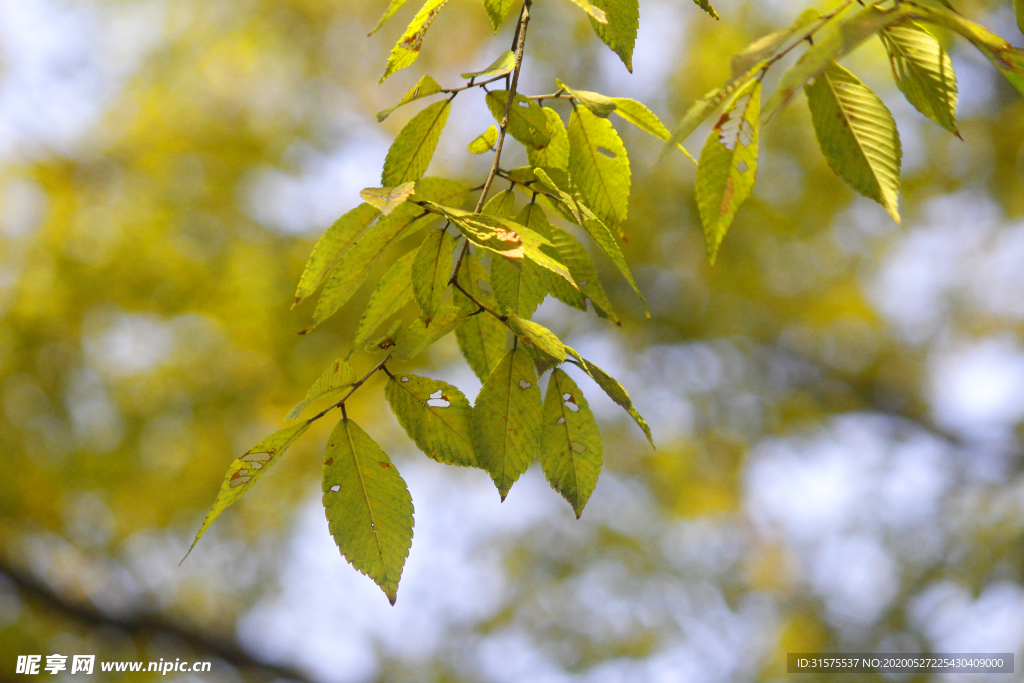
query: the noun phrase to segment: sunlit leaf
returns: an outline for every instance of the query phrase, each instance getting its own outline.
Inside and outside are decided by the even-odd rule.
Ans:
[[[635,44],[639,23],[639,13],[638,0],[592,0],[592,4],[605,12],[607,23],[599,22],[591,16],[590,21],[595,32],[602,41],[614,52],[618,55],[629,72],[632,73],[632,56]]]
[[[547,127],[547,119],[539,104],[518,93],[509,112],[509,121],[507,131],[519,142],[529,148],[546,147],[551,140]],[[508,99],[508,92],[504,90],[496,90],[488,93],[485,100],[490,111],[495,120],[500,124],[504,117]]]
[[[483,0],[484,7],[491,21],[494,32],[497,33],[506,19],[511,8],[515,0]]]
[[[401,131],[389,149],[383,169],[381,184],[386,187],[398,186],[409,181],[419,180],[427,170],[448,117],[451,105],[449,99],[430,105],[413,117]]]
[[[719,247],[740,206],[748,199],[753,189],[757,172],[758,156],[759,109],[761,89],[761,81],[755,80],[737,92],[712,130],[703,149],[697,171],[695,190],[705,234],[709,262],[714,263]]]
[[[487,78],[507,74],[512,72],[515,66],[516,54],[509,49],[500,56],[489,66],[482,71],[465,73],[461,74],[462,79],[483,78]]]
[[[428,327],[433,316],[440,307],[452,273],[452,258],[457,238],[449,234],[446,229],[430,231],[418,250],[412,266],[413,292],[420,309],[424,322]]]
[[[441,87],[430,75],[424,75],[414,87],[409,91],[405,95],[397,104],[376,114],[377,121],[382,122],[388,118],[396,109],[410,102],[436,94],[442,91]]]
[[[412,64],[419,55],[425,35],[429,28],[448,0],[426,0],[425,4],[416,15],[392,50],[384,72],[379,82],[383,83],[393,73]]]
[[[371,295],[357,328],[352,349],[365,345],[384,321],[403,307],[413,298],[412,265],[417,253],[415,249],[397,260],[385,273]]]
[[[507,327],[492,316],[485,313],[473,315],[463,324],[456,329],[458,343],[467,362],[482,383],[506,351]],[[489,275],[472,253],[467,253],[460,270],[458,280],[460,285],[480,302],[493,309],[498,307],[490,290]],[[455,304],[471,314],[478,312],[478,306],[456,289],[454,296]]]
[[[463,393],[456,388],[442,381],[400,373],[390,377],[385,387],[386,399],[399,422],[408,435],[426,455],[439,462],[464,466],[478,466],[471,434],[471,422],[472,408]]]
[[[560,364],[566,361],[565,347],[559,338],[547,328],[535,322],[519,317],[513,313],[508,316],[508,325],[524,344],[538,352],[544,361],[542,365],[551,366]]]
[[[596,116],[584,108],[576,107],[571,114],[568,129],[570,154],[568,170],[573,182],[579,188],[585,202],[606,225],[618,230],[626,219],[630,194],[631,174],[625,148],[609,120]]]
[[[821,13],[816,8],[808,8],[803,10],[790,27],[768,34],[756,40],[732,57],[731,62],[732,73],[734,77],[741,76],[760,63],[774,56],[780,48],[807,26],[821,17]],[[808,33],[804,31],[802,35]]]
[[[491,265],[491,286],[500,311],[510,311],[523,318],[530,318],[538,306],[544,299],[554,279],[549,271],[529,259],[525,259],[519,264],[503,258],[494,258]],[[515,219],[516,223],[526,226],[543,236],[547,236],[547,222],[538,220],[537,215],[541,210],[534,202],[526,206]],[[566,287],[573,289],[567,282]],[[562,282],[566,281],[562,278],[558,278]]]
[[[355,372],[347,362],[341,359],[337,359],[329,367],[308,390],[304,399],[291,410],[285,418],[286,422],[299,418],[302,412],[309,404],[322,398],[339,394],[352,385],[356,379]]]
[[[224,510],[235,502],[255,484],[280,458],[285,452],[310,426],[310,422],[301,422],[276,432],[259,443],[233,462],[229,467],[213,505],[205,517],[188,552],[190,553],[212,523]]]
[[[957,100],[957,83],[950,57],[932,34],[915,22],[906,21],[882,30],[879,35],[887,51],[897,85],[911,103],[923,114],[959,137],[955,119]]]
[[[612,99],[599,93],[574,89],[568,86],[560,80],[556,79],[557,86],[568,94],[579,104],[583,105],[594,114],[600,117],[605,118],[615,111],[616,105]]]
[[[503,501],[514,483],[537,457],[540,444],[540,430],[543,412],[540,393],[533,365],[526,351],[520,348],[508,351],[485,380],[476,401],[473,411],[473,437],[479,463],[492,477]]]
[[[531,165],[566,170],[568,166],[569,150],[568,136],[565,125],[557,112],[547,107],[540,108],[544,114],[546,130],[549,138],[547,143],[539,147],[529,147],[527,151],[528,159]],[[532,176],[529,180],[533,180]]]
[[[330,531],[341,553],[357,570],[371,578],[385,593],[392,605],[395,603],[398,586],[413,537],[413,504],[406,484],[390,459],[370,437],[351,420],[346,418],[339,421],[328,439],[323,470],[323,503]]]
[[[608,21],[607,17],[604,11],[587,0],[571,0],[578,6],[588,13],[593,20],[602,24],[606,24]]]
[[[544,405],[540,460],[545,476],[553,488],[568,501],[579,518],[598,481],[602,464],[603,446],[596,422],[582,393],[570,377],[563,370],[555,369],[550,378]]]
[[[610,98],[616,107],[614,112],[620,117],[644,131],[663,141],[671,140],[671,134],[658,117],[649,109],[641,103],[629,98]],[[692,156],[682,145],[677,143],[677,147],[696,165],[697,161]]]
[[[409,181],[396,187],[366,188],[360,191],[360,198],[377,209],[385,216],[390,215],[394,210],[408,199],[415,192],[415,181]]]
[[[411,360],[427,349],[431,345],[456,329],[470,319],[470,313],[464,309],[456,306],[444,305],[436,312],[428,326],[423,317],[414,320],[401,334],[397,340],[394,355],[396,360]]]
[[[806,87],[808,101],[818,142],[830,165],[836,173],[861,194],[878,202],[887,210],[895,221],[899,222],[898,204],[899,178],[902,151],[899,136],[894,119],[882,101],[852,74],[840,65],[833,64]]]
[[[467,150],[474,154],[484,154],[491,150],[497,141],[498,134],[498,130],[495,125],[491,125],[485,132],[469,143]]]
[[[380,215],[380,210],[370,205],[364,203],[339,218],[321,237],[312,251],[298,284],[295,295],[295,306],[315,291],[335,266],[346,250],[351,247],[355,238]]]

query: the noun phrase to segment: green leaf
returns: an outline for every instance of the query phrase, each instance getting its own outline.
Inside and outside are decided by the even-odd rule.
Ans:
[[[401,361],[410,360],[416,357],[434,343],[453,331],[470,319],[470,315],[465,309],[455,306],[448,305],[440,307],[428,325],[424,318],[418,318],[403,331],[397,340],[394,354],[394,358]]]
[[[732,73],[734,77],[740,76],[748,71],[756,65],[774,56],[783,45],[797,34],[800,30],[821,17],[821,13],[815,8],[804,9],[790,27],[768,34],[754,41],[741,51],[732,57],[731,62]]]
[[[526,351],[514,348],[505,354],[484,382],[473,409],[473,439],[480,465],[491,475],[503,501],[514,483],[528,468],[538,455],[543,408],[534,367]]]
[[[953,11],[919,5],[915,5],[908,14],[912,17],[950,29],[968,40],[986,56],[1012,85],[1022,94],[1024,94],[1024,50],[1012,46],[1004,39]],[[1021,14],[1017,11],[1018,21]]]
[[[911,104],[923,114],[959,137],[955,117],[958,96],[956,78],[950,58],[934,36],[921,26],[911,21],[906,21],[882,30],[879,35],[887,51],[896,83]]]
[[[852,74],[840,65],[833,64],[816,78],[806,89],[814,127],[819,144],[833,170],[857,191],[881,204],[898,224],[898,200],[901,147],[899,135],[893,117],[882,101]]]
[[[385,397],[399,422],[408,435],[426,455],[440,463],[477,467],[477,459],[472,440],[471,429],[472,408],[463,393],[456,388],[442,381],[411,375],[397,374],[389,378],[385,388]]]
[[[575,107],[570,117],[568,131],[570,154],[568,170],[574,184],[579,188],[585,202],[606,225],[618,229],[627,217],[631,177],[629,164],[625,148],[609,120],[595,116],[586,108]]]
[[[377,122],[382,122],[388,118],[396,109],[410,102],[436,94],[442,91],[441,87],[430,75],[424,75],[412,89],[405,94],[400,102],[393,106],[376,114]]]
[[[448,285],[452,269],[452,258],[457,238],[448,234],[447,230],[443,228],[430,232],[419,248],[412,266],[413,291],[425,324],[429,326],[433,316],[439,308]]]
[[[380,215],[380,211],[371,205],[364,203],[343,215],[323,234],[313,249],[297,286],[293,308],[304,299],[314,293],[358,235]]]
[[[588,91],[576,90],[566,85],[560,80],[556,79],[556,83],[559,88],[565,91],[579,104],[583,105],[596,116],[604,118],[608,117],[616,108],[614,101],[610,98],[599,93]]]
[[[385,160],[381,182],[383,186],[397,186],[409,181],[415,181],[421,178],[429,165],[450,111],[450,99],[430,105],[413,117],[401,131],[391,146]]]
[[[739,208],[749,197],[752,192],[757,174],[758,154],[759,111],[761,88],[760,80],[755,80],[736,93],[710,134],[701,155],[696,177],[695,190],[705,234],[709,260],[713,266],[720,245]]]
[[[415,250],[409,252],[394,263],[386,272],[371,295],[366,308],[360,320],[352,346],[352,350],[365,345],[384,321],[405,306],[413,297],[412,265],[417,253]]]
[[[542,148],[548,145],[551,141],[550,135],[547,129],[547,118],[539,104],[518,93],[509,112],[509,119],[507,131],[519,142],[529,148]],[[508,91],[502,90],[496,90],[487,93],[485,100],[489,109],[496,121],[500,124],[504,118],[508,96]]]
[[[484,0],[484,6],[491,21],[494,32],[497,33],[504,22],[513,4],[513,0]]]
[[[554,181],[544,168],[537,168],[532,169],[537,180],[544,186],[553,190],[561,201],[569,211],[571,216],[571,220],[582,226],[584,220],[579,203],[576,200],[565,188],[568,185]]]
[[[485,380],[505,352],[507,333],[507,327],[492,316],[485,313],[473,315],[462,325],[455,329],[458,343],[468,363],[481,382]],[[478,300],[493,309],[498,307],[489,289],[490,285],[488,273],[472,253],[467,253],[459,273],[459,284]],[[456,289],[454,299],[457,305],[470,314],[476,313],[478,306]]]
[[[719,16],[708,0],[694,0],[695,4],[710,15],[712,17],[717,20]]]
[[[319,399],[338,394],[353,384],[356,379],[355,373],[351,367],[345,360],[337,359],[318,379],[309,389],[303,401],[293,407],[284,420],[291,421],[299,418],[306,406]]]
[[[368,435],[350,419],[341,419],[328,439],[323,470],[323,501],[330,532],[343,555],[355,569],[371,578],[384,592],[393,606],[396,600],[397,589],[413,536],[413,504],[406,484],[390,459]]]
[[[525,259],[519,264],[503,258],[494,258],[491,264],[491,284],[499,310],[510,311],[523,318],[530,318],[545,297],[554,279],[549,271],[529,259]],[[546,219],[541,224],[535,216],[542,210],[531,202],[522,210],[514,222],[532,229],[542,236],[546,236]],[[564,286],[576,292],[567,282]],[[566,281],[562,278],[558,278],[562,282]]]
[[[544,405],[540,460],[545,475],[551,486],[571,504],[578,519],[581,515],[585,505],[596,486],[602,465],[603,446],[596,422],[585,398],[571,378],[563,370],[555,369],[550,377]]]
[[[1015,12],[1016,20],[1018,27],[1022,34],[1024,34],[1024,0],[1014,0],[1013,4]]]
[[[385,216],[390,215],[395,209],[406,201],[415,192],[415,181],[409,181],[396,187],[366,188],[360,191],[360,197],[367,203],[376,208]]]
[[[551,241],[579,287],[578,291],[567,285],[563,279],[553,277],[551,291],[554,296],[565,303],[581,310],[586,310],[585,297],[589,298],[599,316],[610,320],[616,324],[621,325],[601,284],[596,267],[585,247],[571,234],[559,227],[550,225]]]
[[[721,87],[706,94],[693,104],[673,131],[670,138],[662,150],[658,161],[662,161],[673,148],[683,142],[736,91],[750,82],[766,64],[768,60],[761,60],[744,73],[733,77]]]
[[[616,107],[615,113],[628,122],[659,139],[667,142],[672,138],[671,134],[656,115],[648,108],[640,102],[627,98],[610,98]],[[675,144],[695,165],[697,161],[680,143]]]
[[[484,215],[506,220],[511,219],[514,208],[516,198],[513,191],[510,189],[499,193],[486,202],[481,212]]]
[[[402,332],[403,324],[401,319],[393,321],[386,335],[376,339],[371,343],[365,346],[364,349],[367,353],[375,353],[394,348]]]
[[[601,24],[607,24],[608,20],[604,10],[596,6],[587,0],[572,0],[574,3],[588,13],[593,20]]]
[[[388,7],[376,25],[367,36],[372,36],[408,1],[406,0],[391,0]]]
[[[559,338],[547,328],[535,322],[522,318],[513,313],[508,316],[508,325],[524,344],[538,352],[545,365],[552,366],[564,363],[566,359],[565,347]]]
[[[775,91],[766,103],[762,111],[762,122],[767,126],[799,89],[830,67],[833,62],[848,54],[871,36],[903,19],[906,15],[905,6],[885,10],[869,5],[847,19],[840,21],[836,27],[822,35],[815,35],[815,45],[807,50],[795,64],[784,73]]]
[[[496,59],[492,64],[482,71],[466,73],[461,74],[462,79],[485,78],[503,75],[510,73],[514,70],[516,58],[516,54],[509,49]]]
[[[566,345],[565,349],[568,355],[575,359],[576,364],[590,376],[614,402],[624,408],[644,432],[649,442],[654,447],[650,427],[643,418],[636,410],[625,388],[617,381],[596,365],[586,360],[576,351]]]
[[[468,151],[474,154],[484,154],[491,150],[497,141],[498,131],[496,126],[491,125],[485,132],[473,140],[468,146]]]
[[[531,165],[566,170],[568,165],[569,151],[568,136],[563,122],[558,113],[549,107],[541,107],[542,111],[545,117],[546,129],[550,139],[548,143],[541,147],[527,147],[528,160]]]
[[[638,0],[592,0],[592,4],[606,13],[607,23],[600,23],[590,16],[590,21],[595,32],[602,41],[614,52],[618,55],[630,73],[632,73],[632,57],[639,25],[639,13]]]
[[[204,519],[188,552],[189,554],[212,523],[224,510],[235,502],[257,482],[271,466],[275,464],[285,452],[310,426],[310,422],[302,422],[278,431],[260,442],[240,457],[232,462],[223,481],[214,503]]]
[[[416,15],[392,50],[385,69],[379,83],[383,83],[393,73],[410,65],[415,61],[419,54],[425,34],[448,0],[426,0],[425,4]]]

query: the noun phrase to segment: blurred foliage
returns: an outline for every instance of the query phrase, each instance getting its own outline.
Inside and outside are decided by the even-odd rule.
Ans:
[[[0,236],[0,442],[0,656],[5,678],[18,653],[93,652],[103,659],[229,658],[237,620],[275,587],[296,505],[316,490],[327,425],[318,424],[250,495],[222,517],[187,563],[177,566],[231,459],[274,430],[324,368],[350,344],[369,286],[311,336],[297,336],[312,310],[289,310],[294,285],[316,236],[333,217],[300,233],[278,229],[254,209],[269,172],[298,178],[324,171],[315,161],[359,140],[390,139],[415,112],[402,109],[378,125],[372,114],[391,105],[426,71],[440,80],[487,63],[510,41],[511,22],[492,44],[489,19],[476,1],[456,2],[436,21],[418,64],[375,87],[391,40],[413,11],[369,40],[382,4],[341,0],[181,0],[155,4],[156,39],[83,139],[71,149],[25,144],[0,165],[4,223]],[[877,40],[846,59],[887,102],[912,138],[914,160],[904,168],[903,229],[841,182],[818,152],[804,107],[790,107],[762,136],[758,186],[731,229],[713,269],[707,265],[690,164],[680,155],[654,166],[661,144],[628,126],[617,126],[635,162],[625,254],[651,307],[651,322],[609,262],[598,263],[623,328],[573,315],[545,322],[561,335],[605,345],[614,339],[636,379],[634,397],[657,409],[656,378],[685,381],[692,425],[670,430],[654,452],[631,422],[599,420],[605,440],[605,491],[629,490],[649,503],[644,532],[600,516],[570,535],[561,524],[537,523],[519,534],[495,536],[507,577],[494,613],[454,628],[426,664],[411,664],[380,650],[379,680],[478,680],[471,655],[480,638],[514,626],[564,671],[581,672],[614,661],[642,661],[687,629],[665,606],[680,591],[694,590],[693,612],[754,609],[764,595],[777,603],[773,656],[724,672],[719,680],[781,678],[787,651],[870,650],[907,631],[906,600],[928,582],[949,578],[976,596],[995,581],[1022,581],[1021,518],[1010,504],[1021,477],[1016,439],[1008,468],[980,485],[957,479],[957,503],[968,519],[938,559],[901,568],[902,585],[882,617],[857,631],[838,628],[822,598],[808,590],[791,549],[756,534],[742,515],[749,449],[764,439],[810,433],[855,410],[881,413],[969,454],[982,449],[935,421],[930,403],[929,358],[936,338],[903,334],[866,290],[902,231],[932,219],[936,198],[984,196],[1007,222],[1024,217],[1024,101],[984,62],[960,48],[953,53],[970,106],[959,116],[962,143],[902,105]],[[667,123],[678,119],[690,102],[728,77],[729,57],[750,40],[791,21],[800,8],[775,2],[717,3],[723,21],[651,1],[662,40],[686,46],[647,101]],[[548,93],[553,76],[611,96],[629,77],[571,3],[537,2],[523,89]],[[681,524],[737,546],[723,566],[668,561],[663,534]],[[1021,333],[1020,318],[953,300],[943,330],[967,338]],[[478,108],[473,129],[449,126],[432,168],[473,183],[485,162],[460,153],[491,121]],[[349,410],[375,436],[401,430],[382,410],[380,377],[359,393]],[[959,10],[1010,37],[1014,19],[1003,3],[960,0]],[[417,362],[436,376],[458,354],[452,342]],[[253,651],[235,663],[245,677],[273,677]],[[95,10],[114,18],[141,3],[109,1]],[[615,628],[593,614],[601,602],[616,606]],[[615,594],[587,591],[591,576],[603,576]],[[302,226],[312,207],[283,208]],[[167,621],[147,627],[134,619],[155,613]],[[364,355],[355,357],[357,375],[373,365]],[[648,6],[641,2],[641,47]],[[671,414],[647,419],[675,426]]]

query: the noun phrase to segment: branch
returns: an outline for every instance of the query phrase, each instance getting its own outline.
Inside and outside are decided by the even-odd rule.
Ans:
[[[197,650],[224,660],[236,667],[260,672],[262,678],[271,679],[283,678],[307,683],[311,680],[299,671],[286,666],[270,663],[256,658],[247,652],[234,639],[223,639],[198,629],[178,623],[154,613],[144,613],[129,617],[119,617],[107,614],[87,603],[71,599],[59,593],[46,583],[29,574],[0,561],[0,575],[9,579],[25,597],[62,614],[70,619],[88,626],[97,627],[107,626],[123,630],[134,636],[165,634],[176,637]]]
[[[393,354],[389,354],[364,376],[364,377],[353,384],[351,390],[346,393],[340,400],[307,420],[307,423],[311,423],[321,418],[335,408],[341,408],[344,412],[346,400],[353,395],[373,374],[382,369],[386,370],[385,365],[391,358]]]

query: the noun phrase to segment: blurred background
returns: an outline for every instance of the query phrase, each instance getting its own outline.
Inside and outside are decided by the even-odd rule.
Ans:
[[[419,455],[386,407],[379,378],[357,393],[349,413],[387,450],[410,486],[416,509],[415,537],[395,606],[338,555],[320,506],[320,464],[330,420],[320,421],[253,491],[221,517],[183,565],[178,566],[232,459],[283,424],[283,416],[334,358],[346,353],[369,286],[317,332],[300,338],[313,307],[289,309],[296,280],[317,236],[377,180],[390,140],[419,107],[407,106],[379,125],[371,114],[396,102],[425,72],[451,88],[461,72],[484,67],[511,43],[512,21],[494,38],[480,0],[452,0],[431,29],[418,63],[376,87],[390,48],[416,9],[411,2],[378,36],[366,37],[387,3],[349,0],[0,0],[0,679],[12,679],[17,654],[96,654],[100,660],[213,660],[212,673],[168,677],[208,683],[291,678],[313,682],[717,682],[785,679],[786,652],[1016,652],[1024,652],[1024,102],[973,48],[944,34],[960,80],[960,142],[913,110],[894,86],[880,42],[871,41],[844,62],[883,97],[898,121],[904,148],[903,227],[836,178],[817,149],[802,94],[763,136],[759,182],[709,269],[692,191],[694,167],[679,154],[656,166],[660,142],[616,121],[631,156],[634,192],[624,251],[651,306],[650,322],[610,263],[598,262],[623,327],[546,301],[535,317],[623,382],[652,427],[658,449],[588,380],[577,375],[606,440],[603,476],[580,522],[533,465],[502,504],[486,472],[444,467]],[[806,5],[792,0],[718,0],[719,23],[686,0],[643,0],[632,76],[569,1],[535,0],[520,90],[551,93],[556,75],[576,87],[640,99],[672,126],[692,100],[728,77],[728,58],[755,37],[790,23]],[[492,121],[477,92],[458,97],[430,171],[478,184],[490,162],[464,150]],[[452,335],[407,369],[452,382],[472,398],[480,384],[462,361]],[[956,0],[962,12],[1020,45],[1009,0]],[[520,165],[526,156],[513,144],[503,167]],[[358,352],[352,361],[360,374],[376,361]],[[709,123],[687,145],[699,152]]]

